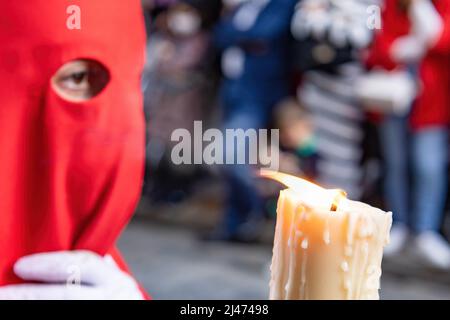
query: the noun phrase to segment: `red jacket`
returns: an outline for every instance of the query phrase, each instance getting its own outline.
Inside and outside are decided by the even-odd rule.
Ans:
[[[450,0],[438,0],[434,2],[437,9],[444,21],[444,29],[438,42],[428,52],[421,64],[420,69],[420,76],[422,83],[423,89],[412,111],[411,122],[414,129],[419,129],[431,126],[448,126],[450,122]]]
[[[370,49],[368,58],[365,63],[371,68],[376,67],[383,68],[389,71],[401,66],[391,59],[390,52],[392,44],[399,38],[406,35],[410,32],[410,23],[406,12],[400,10],[396,0],[385,0],[382,16],[382,28],[376,33],[374,41]]]
[[[425,127],[434,126],[445,126],[449,124],[450,120],[450,0],[438,0],[433,2],[444,21],[444,30],[435,46],[430,48],[420,65],[419,72],[422,87],[411,113],[411,124],[413,129],[418,130]],[[390,58],[390,50],[394,41],[410,32],[411,25],[406,12],[401,10],[397,4],[397,0],[386,0],[382,16],[383,24],[382,29],[377,34],[374,42],[368,56],[367,63],[369,67],[381,67],[387,70],[392,70],[401,66]]]

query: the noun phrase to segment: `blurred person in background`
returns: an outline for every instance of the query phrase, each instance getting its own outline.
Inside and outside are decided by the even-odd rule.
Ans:
[[[439,233],[444,215],[448,184],[448,128],[450,116],[450,1],[446,0],[431,1],[427,0],[386,0],[383,16],[383,28],[378,34],[368,60],[369,66],[389,70],[396,70],[400,68],[413,69],[419,82],[418,94],[409,116],[387,115],[380,125],[380,134],[382,149],[387,168],[385,184],[386,199],[394,214],[395,223],[391,232],[391,242],[385,251],[385,255],[394,255],[404,248],[411,230],[415,235],[415,249],[420,256],[437,267],[448,269],[450,265],[450,248],[446,239]],[[408,159],[411,159],[411,169],[413,186],[410,191],[408,177]]]
[[[300,102],[311,112],[315,132],[316,146],[318,155],[317,166],[317,183],[329,188],[342,188],[354,199],[360,199],[362,195],[362,187],[363,169],[362,165],[363,151],[362,145],[364,136],[363,125],[365,114],[353,92],[353,88],[359,77],[364,72],[361,62],[361,50],[370,44],[372,37],[372,32],[367,26],[367,7],[375,1],[364,0],[334,1],[330,0],[301,0],[298,5],[292,20],[292,33],[297,41],[295,58],[297,67],[303,73],[301,82],[298,92]]]
[[[145,69],[145,108],[148,120],[147,166],[144,192],[146,199],[154,202],[167,201],[171,202],[180,200],[186,196],[189,191],[192,182],[198,177],[200,167],[187,165],[174,166],[170,160],[171,149],[177,143],[171,141],[171,134],[175,129],[184,128],[192,133],[195,120],[208,120],[213,112],[217,110],[213,109],[216,89],[215,57],[211,46],[210,35],[210,28],[216,21],[220,13],[221,4],[220,0],[180,0],[169,3],[166,1],[160,4],[155,13],[151,14],[152,18],[147,49],[148,62]]]
[[[140,1],[111,0],[106,3],[100,0],[80,0],[76,2],[81,13],[79,23],[74,22],[74,16],[68,14],[68,2],[57,0],[36,0],[26,5],[16,1],[0,1],[0,71],[0,147],[0,299],[143,299],[145,295],[130,274],[116,246],[116,241],[134,212],[140,194],[143,175],[145,137],[144,116],[142,109],[141,76],[144,63],[145,32]]]
[[[223,80],[220,97],[224,115],[223,129],[261,129],[267,125],[273,106],[289,93],[289,70],[288,66],[289,48],[289,26],[296,0],[225,0],[222,17],[215,29],[214,40],[216,46],[222,53],[222,64]],[[248,165],[226,165],[224,172],[227,185],[227,195],[224,219],[221,224],[207,239],[220,240],[252,241],[256,239],[258,234],[257,225],[263,217],[262,201],[254,184],[254,175]],[[225,153],[235,151],[226,149]],[[237,146],[238,149],[246,146]]]
[[[406,228],[409,212],[410,193],[408,172],[409,146],[410,139],[409,128],[409,118],[411,105],[406,105],[404,113],[388,113],[383,115],[378,127],[381,151],[383,156],[385,176],[383,181],[384,187],[384,194],[389,210],[393,210],[395,224],[391,232],[391,243],[385,250],[385,255],[388,256],[397,253],[406,239]],[[367,65],[373,71],[383,69],[388,71],[405,70],[417,77],[417,67],[418,61],[395,61],[392,56],[393,43],[409,35],[411,27],[407,12],[409,4],[405,1],[395,0],[386,0],[382,15],[382,23],[383,27],[376,35],[368,56]],[[410,49],[402,48],[405,52]]]

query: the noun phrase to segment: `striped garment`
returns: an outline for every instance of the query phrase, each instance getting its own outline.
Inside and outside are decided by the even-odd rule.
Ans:
[[[317,148],[319,158],[317,166],[318,183],[329,188],[340,188],[345,189],[352,199],[359,199],[362,195],[361,185],[363,170],[361,163],[363,154],[362,145],[364,135],[362,124],[364,117],[364,112],[354,99],[352,89],[357,77],[363,70],[355,63],[349,63],[338,68],[338,74],[331,74],[319,71],[310,71],[306,73],[303,84],[299,89],[299,98],[302,103],[311,113],[316,132]]]
[[[299,90],[299,99],[306,108],[310,110],[315,127],[319,159],[317,165],[318,183],[330,188],[344,188],[352,199],[359,199],[362,195],[362,184],[363,172],[362,161],[363,153],[362,146],[364,135],[362,127],[365,115],[363,110],[358,104],[353,93],[353,87],[358,78],[364,71],[358,62],[348,62],[340,65],[332,60],[327,62],[329,72],[316,70],[309,71],[305,74],[303,83]],[[292,34],[300,43],[308,38],[313,39],[317,42],[316,48],[321,44],[328,46],[329,56],[334,56],[339,48],[350,48],[354,53],[368,45],[372,41],[373,30],[368,27],[368,22],[374,5],[378,7],[383,3],[379,0],[301,0],[298,5],[292,21],[291,28]],[[325,62],[320,60],[313,51],[312,55],[318,65]]]

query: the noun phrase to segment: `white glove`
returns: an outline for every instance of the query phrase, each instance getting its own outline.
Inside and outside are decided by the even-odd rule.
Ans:
[[[409,11],[409,16],[413,26],[413,33],[428,47],[432,47],[439,38],[442,32],[444,23],[440,15],[433,4],[430,0],[414,0]]]
[[[393,114],[401,116],[405,116],[409,113],[412,103],[418,94],[418,89],[416,81],[411,74],[404,70],[399,69],[394,71],[378,70],[374,70],[361,76],[356,82],[354,88],[354,94],[366,109],[370,111],[381,112],[385,114]]]
[[[26,281],[35,282],[42,282],[42,284],[23,284],[0,287],[0,300],[142,300],[143,296],[135,280],[119,268],[111,256],[103,257],[89,251],[59,251],[61,252],[44,253],[32,255],[19,259],[14,266],[14,271],[17,276]]]
[[[398,63],[415,63],[420,62],[426,53],[427,49],[425,45],[417,36],[413,35],[410,35],[401,37],[394,41],[392,45],[390,54],[391,54],[392,59]]]

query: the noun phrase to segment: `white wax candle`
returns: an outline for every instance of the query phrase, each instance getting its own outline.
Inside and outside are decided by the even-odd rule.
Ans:
[[[271,271],[270,299],[379,299],[379,293],[383,247],[388,243],[389,233],[392,221],[392,215],[363,203],[352,201],[342,197],[336,198],[338,192],[319,188],[313,199],[305,199],[303,195],[311,197],[311,192],[301,192],[301,187],[305,188],[309,186],[283,181],[293,187],[281,192],[278,203],[276,228]],[[321,204],[317,206],[317,200],[322,200]],[[297,182],[301,182],[298,178],[292,177]],[[279,176],[270,176],[279,180]],[[330,210],[334,206],[335,211]],[[333,206],[334,200],[338,199]]]

